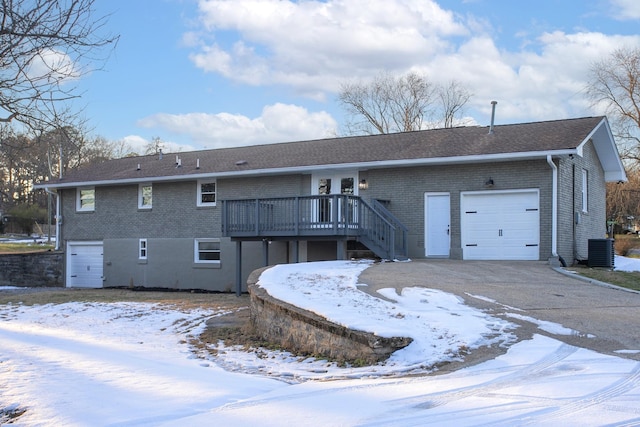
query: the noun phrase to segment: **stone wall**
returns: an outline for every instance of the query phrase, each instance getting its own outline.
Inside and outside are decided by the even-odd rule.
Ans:
[[[262,338],[271,343],[276,344],[291,352],[325,357],[342,362],[358,362],[370,364],[387,359],[391,353],[410,344],[413,339],[404,337],[383,338],[367,332],[352,330],[343,326],[333,323],[318,315],[274,298],[256,284],[261,274],[265,269],[260,269],[253,272],[248,280],[248,288],[250,296],[250,315],[251,323],[255,330]]]
[[[64,287],[63,267],[64,255],[62,252],[39,252],[37,253],[11,254],[0,254],[0,286],[50,287]]]

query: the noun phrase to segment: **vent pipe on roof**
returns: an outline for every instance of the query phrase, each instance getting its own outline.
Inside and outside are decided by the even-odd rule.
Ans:
[[[163,158],[163,154],[162,149],[159,149],[159,160],[162,160]]]
[[[493,134],[494,123],[495,117],[495,112],[497,101],[491,101],[492,106],[492,110],[491,119],[489,130],[489,134]]]
[[[197,158],[196,167],[196,169],[200,169],[200,160],[201,159]]]

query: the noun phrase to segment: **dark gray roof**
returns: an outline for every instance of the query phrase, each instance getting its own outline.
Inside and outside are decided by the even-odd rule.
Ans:
[[[126,158],[107,161],[71,172],[62,178],[37,186],[66,187],[81,184],[97,184],[118,181],[134,182],[183,179],[210,176],[246,175],[300,170],[305,171],[330,167],[374,167],[378,164],[392,164],[399,166],[406,164],[416,164],[416,160],[445,161],[452,163],[459,161],[477,161],[498,156],[516,156],[528,153],[557,153],[569,150],[576,150],[595,129],[605,121],[604,117],[589,117],[583,118],[496,126],[490,135],[488,127],[465,127],[429,130],[381,135],[359,136],[198,151],[164,154],[161,159],[156,155]],[[181,166],[176,168],[176,155],[180,160]]]

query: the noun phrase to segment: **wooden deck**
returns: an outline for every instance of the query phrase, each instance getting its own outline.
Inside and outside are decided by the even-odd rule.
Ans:
[[[226,200],[221,201],[222,209],[222,235],[237,240],[283,239],[298,240],[331,239],[351,239],[360,241],[378,256],[384,259],[406,258],[407,254],[407,229],[382,204],[375,202],[367,203],[358,196],[344,195],[316,195],[312,196]]]

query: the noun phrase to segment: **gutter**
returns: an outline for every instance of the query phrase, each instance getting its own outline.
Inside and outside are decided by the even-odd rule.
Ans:
[[[56,251],[60,249],[60,227],[61,223],[60,218],[60,199],[59,195],[55,192],[50,190],[49,187],[44,187],[45,192],[55,197],[56,201],[56,213],[55,217],[56,221],[55,228],[56,226],[56,238],[55,249]]]
[[[552,240],[551,242],[552,246],[551,248],[553,257],[558,257],[557,250],[557,223],[558,201],[558,169],[552,159],[552,155],[547,155],[546,159],[548,163],[552,170]]]

